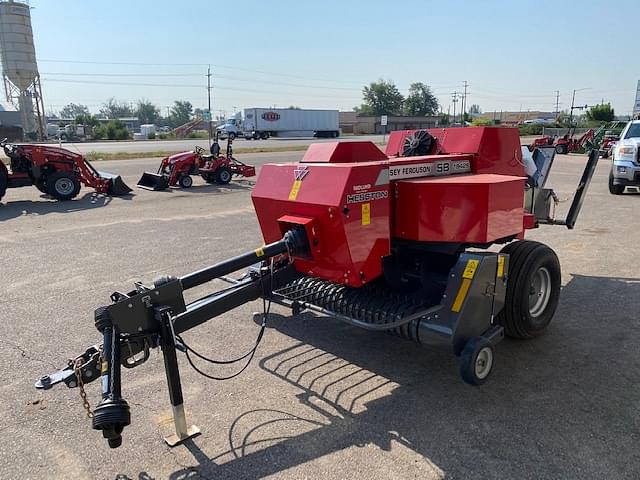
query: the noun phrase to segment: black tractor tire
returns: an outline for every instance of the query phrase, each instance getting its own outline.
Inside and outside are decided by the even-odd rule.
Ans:
[[[226,167],[220,167],[216,170],[215,175],[215,182],[219,184],[224,185],[230,183],[230,182],[232,178],[232,173],[230,169]]]
[[[34,181],[34,186],[41,192],[46,194],[48,193],[46,181],[42,179],[38,179]]]
[[[567,154],[568,150],[567,146],[565,145],[556,145],[555,150],[557,154]]]
[[[614,184],[614,178],[612,174],[610,172],[609,177],[608,184],[609,192],[614,195],[619,195],[623,194],[625,189],[624,185],[618,185]]]
[[[193,180],[191,176],[186,174],[180,176],[178,180],[178,184],[183,188],[190,188],[193,184]]]
[[[79,179],[72,173],[65,172],[61,171],[62,172],[55,172],[48,177],[47,184],[47,193],[58,200],[64,201],[65,200],[69,200],[75,198],[79,193],[81,186]]]
[[[484,337],[472,337],[465,345],[461,354],[460,373],[463,380],[467,383],[476,386],[481,385],[485,383],[492,371],[495,361],[495,352],[492,343]]]
[[[559,300],[561,281],[561,271],[558,257],[550,247],[536,241],[521,240],[508,244],[502,249],[501,253],[509,254],[509,267],[504,308],[496,317],[496,323],[504,327],[506,335],[513,338],[524,339],[532,338],[542,334],[551,321],[556,310]]]
[[[0,200],[5,195],[8,183],[8,174],[7,172],[4,168],[0,167]]]
[[[236,136],[236,134],[232,132],[231,131],[228,135],[228,140],[232,140],[231,141],[235,140]]]

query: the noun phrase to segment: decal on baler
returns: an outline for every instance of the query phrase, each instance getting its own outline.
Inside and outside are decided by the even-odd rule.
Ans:
[[[445,160],[433,162],[416,164],[401,165],[389,168],[389,179],[392,180],[421,177],[434,176],[442,176],[460,173],[467,173],[471,171],[471,165],[469,160]]]
[[[479,265],[479,260],[472,259],[468,260],[462,276],[462,281],[459,289],[452,306],[451,310],[456,313],[459,313],[461,309],[470,287],[472,282],[472,280]]]
[[[290,191],[288,198],[288,200],[296,200],[297,198],[298,193],[301,186],[302,181],[300,180],[295,180]]]
[[[375,191],[371,192],[367,192],[347,195],[347,203],[359,203],[384,199],[388,198],[388,191]]]
[[[370,207],[370,203],[363,203],[361,207],[362,218],[361,223],[363,226],[368,225],[371,223]]]

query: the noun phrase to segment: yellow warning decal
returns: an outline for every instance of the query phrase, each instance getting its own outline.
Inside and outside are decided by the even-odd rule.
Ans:
[[[263,247],[260,247],[255,250],[255,253],[257,257],[260,257],[264,256],[264,251]]]
[[[452,307],[452,311],[457,313],[460,312],[463,303],[469,290],[471,283],[471,279],[467,278],[463,278],[460,288],[453,303]]]
[[[296,200],[301,186],[302,181],[300,180],[295,180],[290,191],[288,199],[291,200]]]
[[[497,276],[497,278],[502,278],[504,277],[504,273],[505,257],[502,255],[498,255]]]
[[[472,259],[467,261],[467,264],[464,271],[463,276],[464,279],[472,279],[474,276],[477,268],[479,264],[479,260],[474,260]]]
[[[371,203],[363,203],[361,207],[362,214],[362,218],[361,222],[364,227],[364,225],[368,225],[371,223],[370,204]]]
[[[101,374],[103,374],[107,372],[108,370],[108,362],[104,361],[102,361],[101,364]]]

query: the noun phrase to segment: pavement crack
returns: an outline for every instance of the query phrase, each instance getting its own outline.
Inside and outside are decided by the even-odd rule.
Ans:
[[[59,367],[55,365],[51,362],[44,360],[41,358],[32,356],[25,348],[17,344],[3,338],[0,342],[15,350],[17,350],[23,358],[49,366],[56,371]]]

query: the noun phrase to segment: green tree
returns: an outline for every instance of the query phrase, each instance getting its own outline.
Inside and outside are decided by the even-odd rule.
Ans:
[[[148,100],[144,99],[138,100],[135,113],[137,117],[141,124],[155,124],[158,120],[160,116],[160,111],[158,107]]]
[[[442,126],[448,126],[450,123],[450,116],[447,114],[442,113],[441,116],[439,123]]]
[[[122,140],[130,138],[130,133],[126,127],[121,121],[117,120],[110,120],[105,126],[105,135],[107,139],[114,140]]]
[[[78,125],[85,125],[93,127],[97,126],[99,124],[98,119],[94,116],[90,114],[81,114],[76,116],[74,122]]]
[[[615,114],[614,110],[609,103],[603,104],[593,106],[586,112],[587,120],[592,121],[610,122],[614,120]]]
[[[410,84],[409,93],[404,103],[404,113],[413,116],[420,116],[435,115],[439,108],[438,101],[428,85],[420,82]]]
[[[89,115],[90,113],[88,108],[86,105],[70,103],[61,109],[59,113],[59,117],[65,119],[71,119],[75,118],[79,115]]]
[[[182,101],[176,100],[170,112],[170,122],[173,127],[176,127],[188,122],[191,118],[193,113],[193,108],[192,104],[188,101]]]
[[[474,115],[476,115],[482,113],[482,111],[479,105],[477,104],[472,104],[469,108],[469,114]]]
[[[110,119],[114,119],[128,117],[132,117],[134,114],[133,110],[129,104],[125,102],[121,102],[116,100],[115,98],[111,97],[103,104],[100,110],[100,115],[104,118]]]
[[[363,104],[355,111],[367,115],[399,115],[402,111],[404,98],[393,82],[380,79],[378,82],[372,82],[370,85],[363,88]]]

